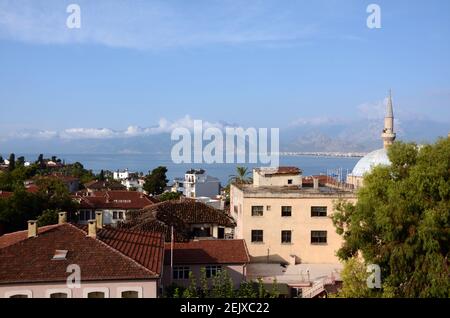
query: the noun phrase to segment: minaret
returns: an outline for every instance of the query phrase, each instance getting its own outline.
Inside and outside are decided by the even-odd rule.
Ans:
[[[393,113],[392,96],[391,89],[389,92],[389,96],[387,104],[386,114],[384,122],[384,127],[383,132],[381,136],[383,140],[384,148],[386,149],[391,145],[392,145],[395,139],[396,139],[396,135],[394,132],[394,117]]]

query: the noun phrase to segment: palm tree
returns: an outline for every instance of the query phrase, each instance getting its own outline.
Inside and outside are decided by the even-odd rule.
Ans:
[[[250,174],[247,167],[237,166],[236,169],[236,174],[234,175],[230,175],[229,183],[241,184],[250,183],[252,180],[253,179],[247,176]]]

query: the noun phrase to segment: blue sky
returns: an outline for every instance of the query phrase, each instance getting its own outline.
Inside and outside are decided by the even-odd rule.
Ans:
[[[425,117],[439,121],[450,122],[450,4],[449,0],[413,1],[401,0],[391,1],[325,0],[295,1],[233,1],[204,0],[162,1],[0,0],[0,138],[36,130],[50,138],[65,130],[67,135],[97,135],[114,130],[133,132],[138,127],[165,130],[195,118],[215,123],[221,122],[258,127],[284,127],[305,122],[364,117],[379,112],[389,87],[393,89],[396,113],[404,118]],[[82,27],[79,31],[66,29],[66,6],[77,2],[81,8]],[[382,29],[368,29],[366,7],[371,3],[379,4],[382,11]]]

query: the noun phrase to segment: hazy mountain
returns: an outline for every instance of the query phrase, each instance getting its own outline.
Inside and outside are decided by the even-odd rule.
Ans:
[[[383,123],[380,119],[367,119],[350,121],[321,119],[321,120],[300,121],[280,131],[280,151],[338,151],[342,152],[361,151],[369,151],[382,147],[382,142],[380,137]],[[26,137],[13,137],[0,139],[0,153],[4,157],[11,152],[22,153],[111,153],[169,153],[175,142],[170,140],[170,134],[165,132],[155,134],[125,137],[121,135],[104,138],[78,138],[66,139],[59,136],[52,136],[44,138],[38,138],[29,133]],[[425,119],[415,119],[395,122],[398,140],[413,141],[420,143],[433,141],[440,136],[446,136],[450,130],[450,124],[443,123]]]

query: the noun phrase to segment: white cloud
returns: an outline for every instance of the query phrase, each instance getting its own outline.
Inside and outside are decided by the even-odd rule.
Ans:
[[[131,6],[128,1],[95,1],[79,0],[75,2],[81,6],[81,29],[67,29],[66,24],[67,15],[66,10],[67,3],[56,0],[0,0],[0,37],[32,43],[45,44],[89,43],[117,47],[144,49],[159,49],[163,48],[200,46],[210,44],[238,44],[252,42],[273,42],[300,41],[316,33],[316,25],[306,23],[297,15],[302,12],[297,12],[286,6],[274,6],[272,1],[261,2],[257,0],[241,2],[229,1],[185,2],[172,3],[165,1],[144,1],[134,0]]]
[[[175,121],[170,121],[164,118],[160,119],[157,125],[149,127],[130,126],[122,130],[115,130],[108,128],[70,128],[59,131],[40,130],[36,131],[30,130],[21,131],[10,133],[5,136],[2,136],[2,140],[5,141],[9,139],[48,139],[57,138],[65,140],[96,139],[126,138],[161,134],[166,133],[170,133],[176,128],[183,127],[192,130],[194,126],[194,119],[187,115]],[[230,125],[225,123],[202,121],[204,129],[211,127],[215,127],[221,129],[231,126],[235,127],[235,125]]]

